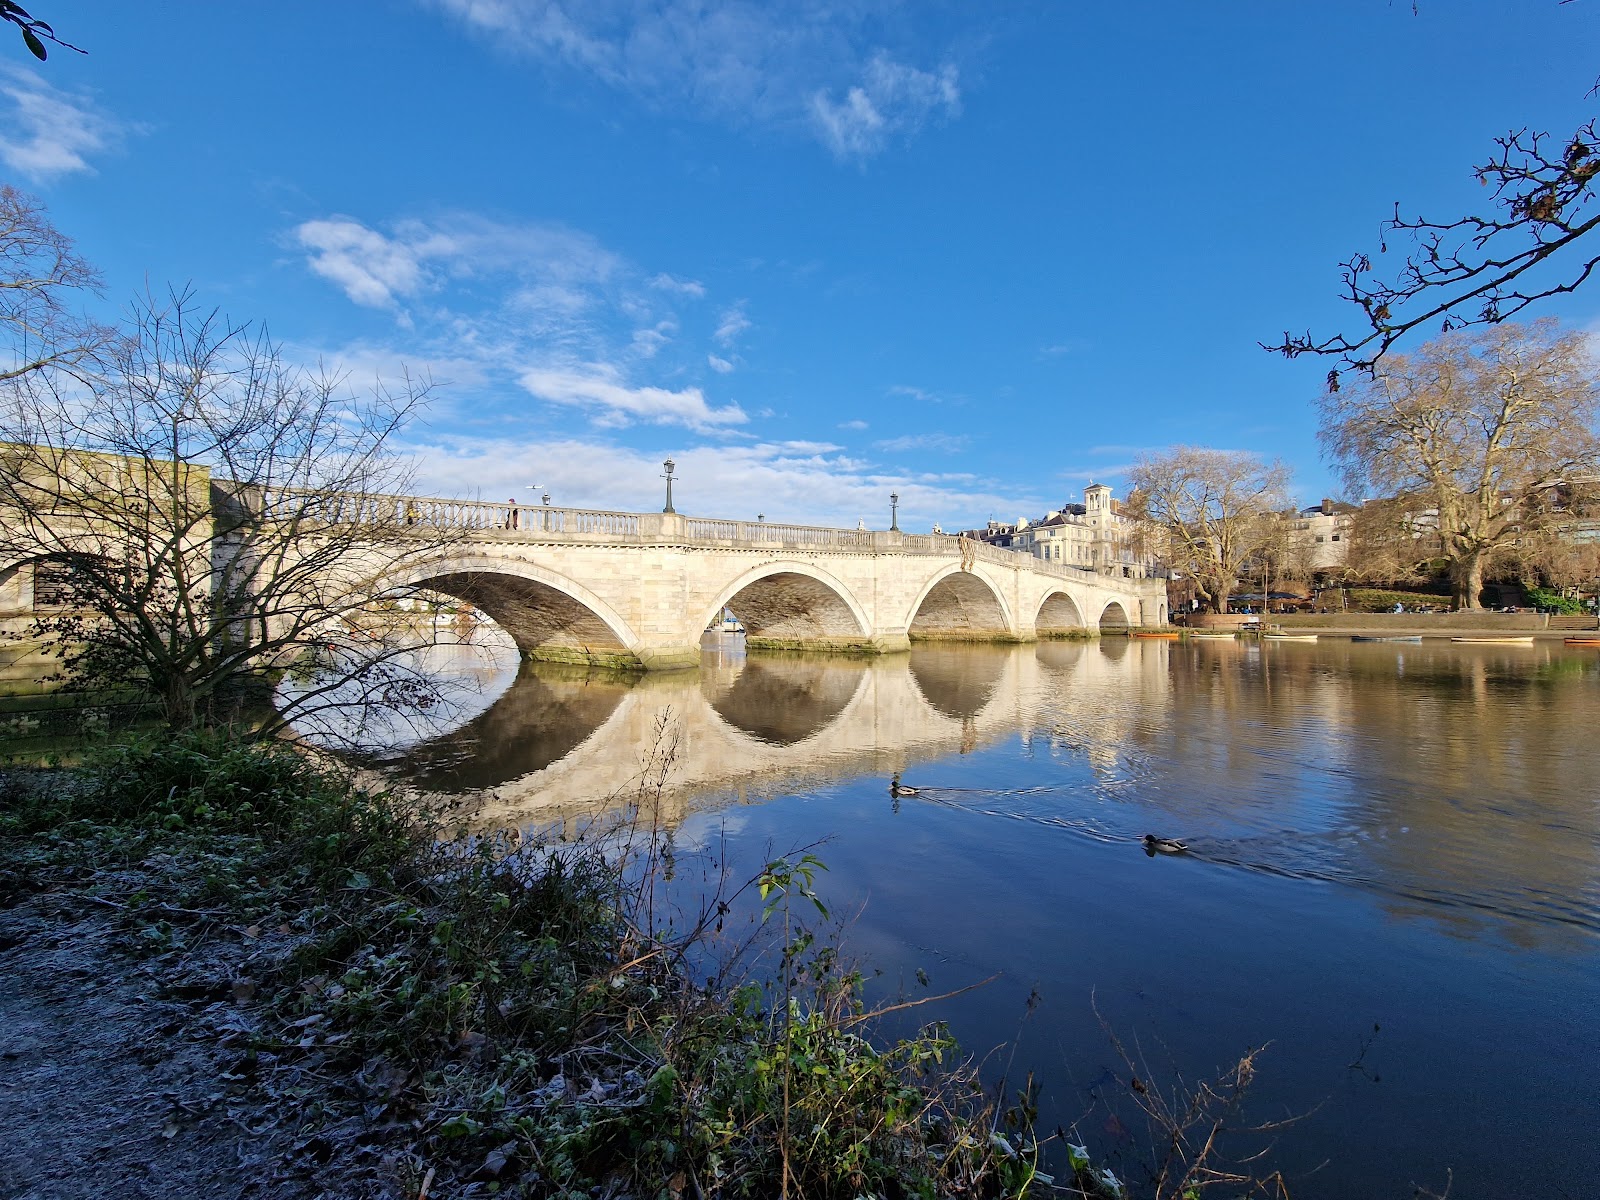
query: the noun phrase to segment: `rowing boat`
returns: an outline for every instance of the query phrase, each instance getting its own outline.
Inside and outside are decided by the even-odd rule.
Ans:
[[[1421,636],[1378,636],[1352,635],[1352,642],[1382,642],[1416,644],[1420,644],[1423,640]]]
[[[1262,640],[1271,641],[1316,642],[1319,635],[1310,634],[1266,633],[1262,635]]]
[[[1129,634],[1133,638],[1151,640],[1176,640],[1182,635],[1177,631],[1135,631]]]
[[[1451,638],[1451,642],[1483,645],[1498,644],[1532,645],[1535,640],[1534,636],[1510,637],[1479,637],[1457,636]]]
[[[1600,637],[1569,637],[1564,640],[1566,645],[1579,646],[1600,646]]]
[[[1236,634],[1232,632],[1195,632],[1188,635],[1191,640],[1227,640],[1231,641],[1236,640]]]

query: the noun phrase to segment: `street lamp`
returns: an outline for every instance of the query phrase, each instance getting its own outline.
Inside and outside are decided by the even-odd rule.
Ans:
[[[551,500],[551,496],[548,492],[542,493],[541,501],[544,506],[548,506]]]
[[[674,461],[669,458],[664,463],[665,475],[661,477],[666,480],[666,504],[663,512],[668,514],[675,513],[672,501],[673,474],[675,467]]]
[[[890,499],[891,503],[891,531],[899,531],[897,520],[897,513],[898,503],[900,498],[898,493],[891,493]]]

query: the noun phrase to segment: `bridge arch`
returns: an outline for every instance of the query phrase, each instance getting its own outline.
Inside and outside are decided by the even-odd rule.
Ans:
[[[707,628],[724,608],[731,609],[744,625],[751,645],[830,648],[867,644],[873,632],[872,624],[847,585],[826,571],[806,562],[780,559],[765,563],[744,573],[722,590],[716,603],[703,613],[696,628]]]
[[[1035,619],[1035,629],[1041,635],[1081,629],[1086,626],[1081,608],[1073,596],[1065,590],[1054,590],[1047,593],[1041,603]]]
[[[376,581],[378,591],[399,587],[422,587],[465,601],[492,617],[513,639],[523,655],[547,660],[623,666],[639,666],[639,639],[620,614],[600,596],[572,579],[522,559],[485,556],[453,556],[411,565],[405,572]]]
[[[1098,626],[1102,629],[1128,629],[1132,624],[1127,610],[1121,601],[1114,599],[1107,602],[1098,617]]]
[[[948,564],[941,567],[923,584],[909,610],[906,626],[910,639],[972,639],[1011,638],[1016,636],[1016,624],[999,588],[978,571],[965,571],[957,564]]]

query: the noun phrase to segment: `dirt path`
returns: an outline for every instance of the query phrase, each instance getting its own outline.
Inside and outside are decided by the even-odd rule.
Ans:
[[[281,1173],[287,1139],[274,1129],[259,1137],[248,1132],[250,1117],[221,1077],[226,1067],[211,1032],[221,1004],[204,1006],[164,999],[148,964],[116,952],[117,939],[127,939],[110,916],[73,897],[44,894],[0,913],[0,1130],[0,1196],[24,1200],[218,1200],[251,1196],[286,1200],[310,1193]]]

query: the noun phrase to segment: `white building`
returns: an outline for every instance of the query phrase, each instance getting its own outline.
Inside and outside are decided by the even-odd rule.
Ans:
[[[1142,578],[1160,573],[1152,551],[1157,539],[1140,536],[1144,524],[1127,514],[1123,504],[1113,498],[1111,487],[1091,483],[1084,491],[1084,504],[1069,504],[1035,521],[1020,517],[1014,526],[991,523],[987,530],[975,532],[980,539],[1029,553],[1040,559],[1122,578]]]

